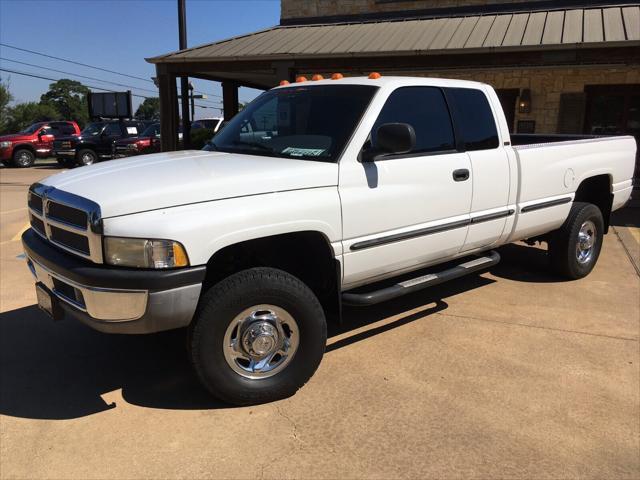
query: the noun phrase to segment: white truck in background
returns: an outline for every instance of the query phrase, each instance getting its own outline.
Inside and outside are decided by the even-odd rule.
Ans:
[[[342,304],[370,305],[495,265],[500,259],[495,247],[526,238],[548,241],[551,266],[561,275],[575,280],[589,274],[597,261],[612,211],[622,207],[631,195],[636,143],[632,137],[553,137],[510,136],[498,98],[490,86],[472,81],[374,76],[370,78],[306,81],[274,88],[247,105],[202,151],[183,151],[148,155],[75,169],[55,175],[31,186],[28,202],[32,227],[22,237],[28,264],[34,276],[40,306],[57,319],[67,313],[99,331],[142,334],[186,326],[193,365],[204,386],[221,399],[239,405],[282,399],[295,393],[314,373],[325,350],[327,321],[339,319]]]

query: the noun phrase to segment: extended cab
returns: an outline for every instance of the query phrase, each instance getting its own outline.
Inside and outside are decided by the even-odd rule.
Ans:
[[[0,136],[0,159],[4,165],[11,165],[24,168],[32,166],[37,158],[44,158],[51,155],[54,140],[62,137],[78,135],[80,130],[76,122],[72,121],[51,121],[47,122],[40,122],[33,124],[16,134],[12,134]]]
[[[121,139],[138,136],[148,126],[143,121],[127,121],[102,121],[89,123],[78,136],[72,136],[56,139],[53,143],[53,154],[62,165],[90,165],[102,159],[112,159],[113,143]]]
[[[548,241],[551,267],[570,280],[586,276],[596,265],[611,213],[630,199],[636,144],[632,137],[525,137],[510,135],[496,92],[486,84],[442,79],[383,77],[303,82],[271,89],[246,106],[203,150],[162,153],[59,173],[31,187],[28,202],[32,227],[22,237],[28,265],[34,276],[40,306],[57,319],[66,313],[102,332],[145,333],[188,326],[189,353],[200,380],[215,396],[240,405],[289,397],[310,378],[324,354],[328,321],[340,319],[341,305],[370,305],[490,267],[500,260],[496,247],[522,239]]]

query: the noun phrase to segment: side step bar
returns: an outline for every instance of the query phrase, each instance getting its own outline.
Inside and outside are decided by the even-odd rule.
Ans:
[[[347,292],[342,294],[342,300],[343,304],[351,306],[367,306],[372,305],[392,299],[429,287],[454,279],[458,278],[495,265],[500,261],[500,255],[495,251],[491,251],[487,255],[480,257],[474,259],[440,272],[426,274],[412,279],[409,279],[381,289],[366,293],[351,293]]]

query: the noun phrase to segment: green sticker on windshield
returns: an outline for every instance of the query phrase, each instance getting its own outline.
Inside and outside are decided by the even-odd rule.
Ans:
[[[318,156],[322,155],[325,151],[325,149],[313,149],[305,148],[291,147],[287,147],[281,152],[293,156]]]

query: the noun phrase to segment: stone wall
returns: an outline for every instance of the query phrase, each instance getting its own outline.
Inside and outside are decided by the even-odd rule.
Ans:
[[[607,67],[575,67],[563,68],[551,67],[531,69],[526,68],[518,69],[485,70],[479,71],[464,71],[454,70],[443,72],[431,72],[421,75],[426,76],[451,78],[480,81],[489,84],[497,89],[510,88],[531,88],[531,114],[521,114],[516,111],[515,120],[536,120],[536,133],[557,133],[558,113],[561,93],[584,92],[584,86],[591,85],[640,84],[640,67],[636,65],[632,66]]]
[[[463,6],[512,3],[519,3],[532,0],[425,0],[403,1],[357,0],[281,0],[281,19],[358,14],[368,13],[391,12],[436,8]]]

